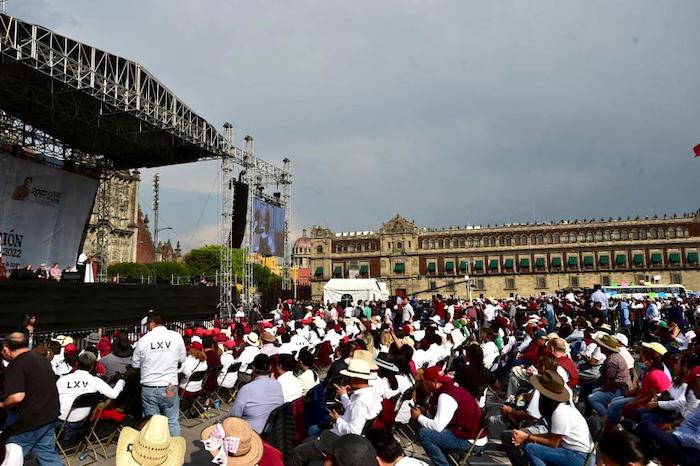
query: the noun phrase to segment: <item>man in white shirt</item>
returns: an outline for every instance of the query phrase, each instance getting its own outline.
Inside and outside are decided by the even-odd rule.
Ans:
[[[346,369],[339,372],[347,378],[348,387],[335,387],[345,410],[342,416],[334,410],[330,410],[330,417],[334,424],[331,430],[333,434],[340,436],[351,434],[361,435],[367,421],[376,418],[382,409],[381,399],[376,390],[369,386],[369,380],[376,379],[376,374],[371,373],[371,363],[364,359],[352,358]],[[323,461],[325,455],[320,448],[318,436],[312,436],[294,449],[289,459],[289,464],[293,466],[301,466],[313,461]],[[352,390],[352,394],[348,396],[348,389]]]
[[[63,421],[67,420],[65,440],[70,441],[72,430],[80,428],[90,413],[90,407],[78,408],[71,411],[71,407],[76,399],[83,394],[98,392],[111,399],[117,398],[124,388],[125,383],[123,379],[118,380],[114,387],[109,386],[106,382],[90,373],[96,362],[95,354],[85,350],[78,358],[77,367],[75,372],[62,376],[57,380],[56,385],[59,396],[60,408],[59,420]]]
[[[433,366],[423,371],[423,386],[426,391],[432,394],[430,407],[426,409],[415,406],[411,407],[411,419],[417,422],[420,426],[416,440],[422,445],[427,455],[435,466],[448,466],[449,462],[444,454],[449,451],[467,451],[474,443],[477,454],[483,449],[489,440],[486,433],[482,431],[479,437],[479,433],[483,419],[483,414],[472,395],[465,389],[455,383],[453,379],[444,375],[439,366]]]
[[[415,314],[414,310],[411,304],[407,301],[403,306],[402,313],[402,323],[411,322],[413,321],[413,318]]]
[[[290,354],[281,354],[279,357],[278,365],[275,376],[282,387],[282,390],[285,403],[294,401],[302,396],[302,385],[294,374],[294,371],[297,367],[297,363],[294,357]]]
[[[165,320],[163,314],[159,312],[153,312],[148,315],[147,324],[149,332],[137,341],[132,358],[132,367],[140,369],[141,397],[144,416],[151,416],[157,414],[165,415],[169,421],[169,428],[171,436],[180,436],[179,418],[178,373],[179,366],[184,363],[187,355],[182,336],[176,332],[169,330],[164,326]]]

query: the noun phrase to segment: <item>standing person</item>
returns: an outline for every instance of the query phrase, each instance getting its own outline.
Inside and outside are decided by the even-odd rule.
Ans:
[[[629,304],[625,298],[620,300],[620,301],[617,307],[618,311],[620,328],[619,329],[620,333],[624,334],[628,336],[630,335],[631,322],[630,317],[630,308]]]
[[[32,452],[40,465],[54,465],[59,466],[63,464],[56,450],[55,423],[60,411],[59,397],[56,387],[54,373],[48,360],[37,353],[29,350],[27,338],[24,334],[17,332],[11,334],[3,341],[2,356],[10,363],[5,370],[5,398],[0,404],[0,408],[7,409],[10,416],[16,416],[13,424],[2,433],[8,435],[7,442],[20,445],[25,456]]]
[[[164,315],[159,312],[150,312],[147,318],[148,333],[138,340],[132,356],[132,367],[140,368],[141,398],[144,416],[150,416],[160,414],[168,417],[171,436],[180,436],[179,413],[179,398],[177,390],[179,372],[178,367],[184,363],[187,356],[183,339],[181,335],[166,328]]]
[[[600,323],[607,323],[608,313],[609,306],[608,297],[606,293],[602,291],[600,284],[594,284],[594,291],[591,296],[591,304],[594,305],[599,302],[600,306],[598,316],[602,322]]]

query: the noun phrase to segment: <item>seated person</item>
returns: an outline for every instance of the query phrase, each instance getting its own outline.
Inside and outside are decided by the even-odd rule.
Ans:
[[[120,334],[111,345],[112,352],[101,359],[101,362],[105,368],[105,376],[109,378],[116,374],[124,374],[127,368],[131,363],[133,352],[133,348],[127,334]]]
[[[242,386],[237,395],[229,414],[234,417],[239,417],[247,421],[256,433],[262,433],[271,411],[285,403],[282,387],[278,381],[270,377],[271,363],[269,356],[262,354],[258,354],[251,363],[252,373],[252,381]]]
[[[206,371],[208,367],[202,344],[194,341],[191,345],[184,363],[180,369],[181,375],[179,385],[180,396],[189,397],[201,391],[202,389],[203,380],[189,381],[195,373]]]
[[[378,466],[427,466],[426,463],[415,458],[405,456],[401,445],[392,434],[390,431],[382,429],[374,429],[367,433],[366,437],[372,445],[376,451],[376,459]]]
[[[235,347],[235,341],[230,339],[224,342],[224,351],[220,359],[222,368],[217,378],[217,382],[221,387],[230,389],[233,388],[238,378],[238,371],[230,372],[229,371],[230,366],[236,362],[233,354],[233,350]]]
[[[488,441],[485,430],[481,432],[481,437],[477,439],[483,420],[483,415],[474,398],[467,390],[456,384],[452,378],[443,375],[439,366],[431,366],[423,372],[423,386],[426,391],[431,394],[430,406],[427,410],[414,406],[411,410],[411,419],[418,422],[420,426],[416,440],[422,445],[431,461],[437,466],[445,466],[449,464],[444,452],[453,450],[466,451],[475,443],[475,452],[480,452]]]
[[[59,396],[60,409],[59,420],[63,421],[67,420],[65,439],[70,442],[72,431],[83,426],[90,412],[90,408],[77,408],[71,412],[71,408],[74,402],[80,395],[98,392],[111,399],[116,399],[124,388],[125,382],[122,378],[112,387],[98,377],[91,374],[97,359],[92,352],[84,352],[78,357],[77,368],[75,372],[62,376],[57,380],[56,385]]]
[[[361,435],[364,428],[368,421],[376,418],[382,409],[380,396],[377,391],[369,385],[369,381],[375,379],[376,375],[371,372],[371,363],[363,358],[353,357],[350,361],[347,368],[339,373],[347,378],[348,387],[335,386],[345,412],[341,415],[335,410],[330,410],[330,417],[334,424],[329,433],[339,436],[343,436],[348,434]],[[317,435],[313,435],[294,449],[289,461],[292,466],[300,466],[312,461],[321,461],[325,458]],[[327,435],[327,431],[321,435]]]
[[[633,431],[641,438],[643,443],[656,443],[660,449],[659,455],[665,460],[661,464],[673,463],[687,465],[700,465],[700,408],[696,408],[684,420],[670,424],[664,424],[660,427],[655,423],[648,421],[642,421]],[[696,397],[700,397],[700,372],[696,370],[690,373],[686,379],[689,387]]]
[[[539,401],[539,411],[545,422],[537,427],[512,431],[512,437],[504,447],[512,464],[516,466],[534,465],[563,466],[583,466],[593,443],[586,420],[570,402],[570,395],[563,379],[556,371],[546,370],[545,372],[531,376],[531,383],[540,394]]]
[[[302,396],[302,387],[300,382],[294,374],[294,371],[298,368],[298,364],[295,358],[290,354],[280,354],[278,356],[279,360],[275,372],[275,378],[280,384],[282,388],[285,403],[294,401]]]

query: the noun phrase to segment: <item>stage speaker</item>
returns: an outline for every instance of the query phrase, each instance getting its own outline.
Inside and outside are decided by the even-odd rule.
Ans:
[[[246,225],[248,202],[248,185],[238,181],[234,181],[234,204],[233,208],[231,237],[228,245],[233,248],[240,248],[246,231]]]
[[[82,280],[80,272],[63,272],[61,279],[62,281],[67,282],[81,282]]]

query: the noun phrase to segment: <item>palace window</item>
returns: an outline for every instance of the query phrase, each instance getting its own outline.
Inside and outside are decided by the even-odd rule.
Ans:
[[[319,245],[318,247],[317,245],[316,252],[318,254],[322,254],[323,252],[323,246]]]

